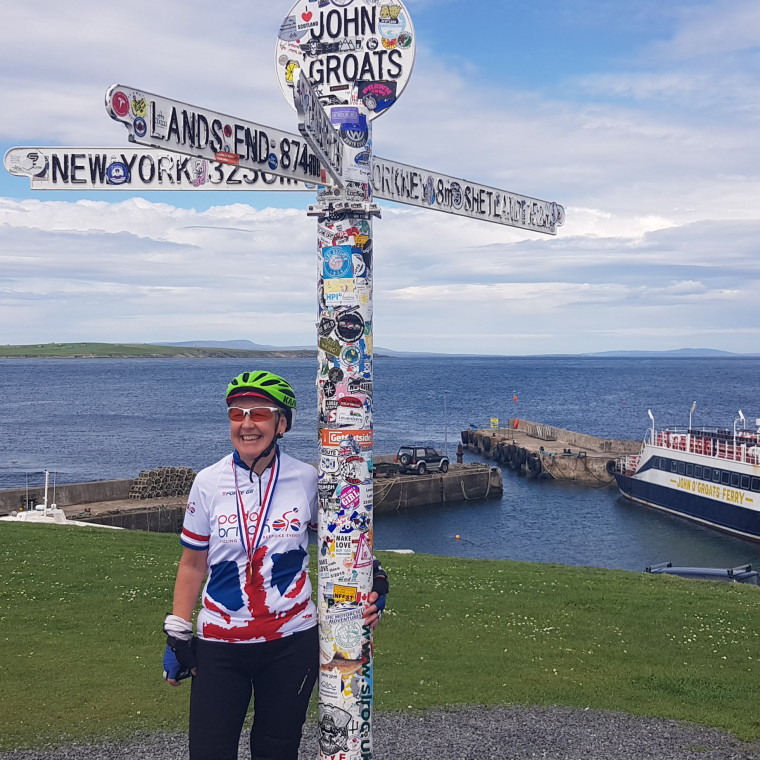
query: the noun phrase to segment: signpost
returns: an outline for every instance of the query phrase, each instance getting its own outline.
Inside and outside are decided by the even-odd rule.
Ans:
[[[566,218],[560,205],[379,158],[372,154],[372,121],[396,103],[412,72],[416,44],[415,33],[408,11],[400,0],[299,0],[280,26],[275,53],[277,77],[286,99],[298,110],[300,136],[117,84],[106,92],[106,108],[111,117],[127,126],[130,141],[144,147],[127,149],[115,148],[16,147],[6,153],[5,168],[14,175],[29,177],[34,190],[317,190],[317,200],[306,213],[317,218],[319,474],[318,592],[320,665],[319,692],[319,743],[321,760],[371,760],[373,685],[372,633],[361,621],[372,585],[373,485],[373,218],[380,215],[378,198],[552,235]]]

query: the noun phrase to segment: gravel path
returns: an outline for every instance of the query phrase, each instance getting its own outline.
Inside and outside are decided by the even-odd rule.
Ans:
[[[760,741],[747,745],[717,730],[670,720],[629,716],[621,713],[565,708],[535,708],[513,707],[489,708],[468,707],[461,709],[443,710],[420,713],[377,713],[374,722],[375,760],[637,760],[760,760]],[[75,746],[53,750],[0,753],[0,760],[184,760],[187,756],[185,735],[160,734],[145,738],[132,744],[123,743],[99,746]],[[319,756],[315,724],[307,724],[299,760],[313,760]],[[249,758],[246,742],[241,741],[240,760]]]

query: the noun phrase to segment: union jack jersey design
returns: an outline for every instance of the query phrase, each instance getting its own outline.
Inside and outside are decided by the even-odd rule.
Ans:
[[[317,475],[315,468],[279,452],[279,471],[270,466],[260,478],[255,473],[251,483],[248,470],[235,464],[232,454],[198,473],[191,489],[180,541],[184,547],[208,553],[208,574],[202,594],[202,608],[198,616],[197,635],[204,639],[236,643],[274,640],[313,627],[317,621],[308,574],[308,528],[316,528],[318,518]]]

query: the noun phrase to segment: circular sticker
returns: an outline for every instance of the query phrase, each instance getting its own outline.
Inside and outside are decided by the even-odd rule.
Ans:
[[[284,97],[294,107],[294,71],[300,67],[309,78],[321,102],[330,111],[363,104],[368,110],[367,118],[374,119],[393,105],[406,86],[414,64],[416,39],[410,15],[402,0],[334,0],[330,3],[320,0],[319,5],[298,0],[282,22],[275,49],[276,72]]]
[[[352,253],[354,276],[358,278],[364,278],[366,275],[366,265],[360,248],[355,248]]]
[[[358,509],[361,503],[360,492],[360,488],[355,485],[345,485],[340,492],[339,496],[341,507],[347,510],[353,510]]]
[[[361,352],[356,346],[348,346],[343,351],[341,355],[341,360],[345,365],[349,366],[358,364],[361,358]]]
[[[136,135],[141,138],[145,136],[147,132],[147,125],[145,119],[141,117],[137,117],[134,121],[133,127]]]
[[[336,643],[343,649],[349,650],[359,645],[362,638],[361,628],[359,624],[351,621],[339,624],[334,627],[334,634]]]
[[[130,102],[128,97],[123,91],[116,91],[113,95],[111,100],[113,110],[116,115],[123,118],[129,113],[130,107]]]
[[[128,168],[123,162],[113,162],[106,168],[106,177],[109,184],[114,185],[122,185],[129,181],[130,175]]]
[[[328,372],[328,376],[329,380],[333,383],[337,383],[343,380],[344,376],[343,370],[338,367],[332,367]]]
[[[358,340],[363,335],[364,327],[364,321],[360,315],[354,312],[348,312],[341,315],[337,318],[337,333],[343,340],[351,342]]]
[[[461,209],[463,203],[463,199],[461,185],[457,182],[452,182],[450,186],[452,202],[453,207],[457,209]]]
[[[350,126],[341,127],[340,131],[341,139],[349,146],[357,149],[362,148],[367,144],[369,137],[369,133],[367,129],[363,129],[359,126],[349,125]]]
[[[350,246],[332,246],[323,248],[322,253],[324,261],[323,276],[327,278],[339,279],[343,279],[351,277],[353,273],[353,267],[352,256]]]
[[[48,166],[48,159],[46,155],[39,150],[24,148],[9,151],[6,160],[6,166],[11,173],[34,177],[44,173]]]
[[[334,382],[328,381],[324,383],[323,387],[323,391],[325,398],[334,398],[336,391],[336,387]]]

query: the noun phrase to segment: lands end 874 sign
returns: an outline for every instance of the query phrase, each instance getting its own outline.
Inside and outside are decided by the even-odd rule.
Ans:
[[[294,74],[299,68],[307,76],[317,92],[321,102],[326,108],[364,105],[370,120],[376,118],[394,103],[406,85],[412,70],[415,53],[415,35],[409,12],[399,0],[300,0],[293,7],[281,25],[276,46],[276,68],[278,81],[286,99],[293,103]]]

